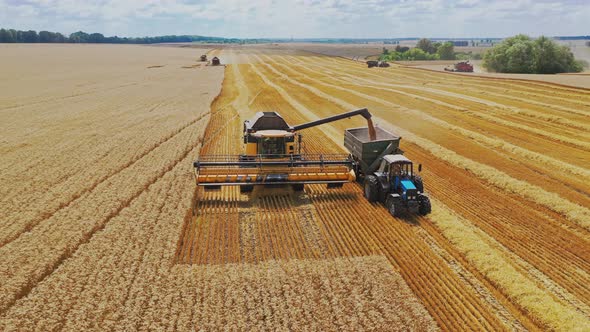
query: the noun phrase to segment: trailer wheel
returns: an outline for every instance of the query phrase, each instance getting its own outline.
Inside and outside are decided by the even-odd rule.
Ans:
[[[377,177],[373,175],[369,175],[365,177],[364,184],[364,188],[365,198],[370,202],[374,202],[379,200],[379,183]]]
[[[292,187],[295,192],[299,192],[304,191],[304,184],[293,184]]]
[[[240,193],[248,193],[253,191],[254,187],[253,185],[241,185],[240,188]]]
[[[431,211],[431,204],[429,199],[430,198],[424,195],[420,195],[418,198],[419,202],[419,214],[422,215],[426,215],[430,213]]]

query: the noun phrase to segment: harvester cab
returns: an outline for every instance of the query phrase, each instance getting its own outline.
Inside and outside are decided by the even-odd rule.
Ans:
[[[258,155],[265,155],[271,158],[279,158],[287,154],[292,155],[296,152],[300,155],[300,146],[299,144],[301,135],[294,133],[284,119],[277,112],[258,112],[254,118],[244,122],[244,143],[246,147],[245,151],[245,155],[253,156]],[[300,139],[297,142],[296,137]]]
[[[255,117],[244,122],[244,138],[245,150],[243,154],[234,156],[220,155],[209,155],[201,156],[194,164],[197,185],[203,186],[207,189],[217,189],[223,186],[238,185],[241,192],[250,192],[257,186],[290,185],[296,191],[304,190],[304,185],[314,183],[327,184],[328,188],[341,187],[344,183],[353,182],[356,178],[354,171],[355,162],[349,154],[302,154],[302,137],[298,132],[308,128],[358,115],[366,118],[370,128],[372,128],[371,115],[367,109],[360,109],[291,127],[277,112],[258,112]]]

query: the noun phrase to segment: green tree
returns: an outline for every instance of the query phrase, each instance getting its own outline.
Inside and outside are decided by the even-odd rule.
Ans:
[[[37,43],[38,41],[38,36],[36,31],[30,30],[28,31],[23,32],[22,36],[22,40],[17,41],[19,42],[30,43]]]
[[[426,52],[419,48],[413,48],[408,51],[404,53],[403,53],[405,60],[411,60],[409,61],[418,60],[436,60],[438,59],[438,55],[434,54],[430,54]]]
[[[102,34],[98,33],[93,33],[88,36],[87,42],[92,43],[103,43],[105,42],[105,38]]]
[[[419,40],[416,46],[416,48],[420,49],[425,52],[428,53],[432,54],[436,52],[436,48],[432,42],[431,40],[424,38]]]
[[[0,29],[0,43],[8,43],[13,42],[15,41],[11,41],[11,37],[12,37],[9,31],[5,29]]]
[[[455,58],[454,46],[452,42],[445,42],[438,47],[436,52],[441,60],[455,60],[456,56]]]
[[[484,59],[483,66],[489,70],[498,72],[511,73],[526,73],[551,74],[565,72],[578,72],[583,70],[583,66],[581,62],[576,60],[568,47],[559,45],[549,38],[543,36],[535,40],[525,35],[518,35],[507,39],[496,45],[485,53],[483,59]]]
[[[69,35],[70,42],[77,43],[87,43],[89,38],[89,36],[87,33],[80,31],[73,33]]]

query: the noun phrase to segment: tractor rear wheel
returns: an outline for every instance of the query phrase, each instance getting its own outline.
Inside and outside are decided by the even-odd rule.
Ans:
[[[379,200],[379,182],[376,176],[372,175],[369,175],[365,177],[364,184],[364,190],[365,198],[370,202],[374,202]]]
[[[431,204],[428,196],[420,195],[418,199],[419,201],[419,214],[422,215],[426,215],[430,213],[431,211]]]

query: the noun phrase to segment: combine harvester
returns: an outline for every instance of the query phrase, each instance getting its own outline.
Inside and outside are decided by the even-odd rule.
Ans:
[[[470,61],[463,61],[465,62],[460,62],[455,64],[451,67],[445,67],[444,69],[445,71],[456,72],[471,72],[475,71],[473,65],[468,62]]]
[[[370,202],[381,201],[386,205],[392,215],[398,216],[404,212],[426,214],[430,212],[430,202],[424,192],[421,178],[413,173],[413,163],[402,155],[399,145],[400,138],[380,128],[373,126],[370,112],[365,108],[290,127],[277,112],[258,112],[254,118],[244,122],[244,135],[245,153],[240,155],[204,155],[194,162],[196,183],[208,190],[218,189],[222,186],[239,186],[242,193],[251,192],[255,186],[266,186],[289,185],[296,191],[303,191],[305,184],[326,184],[328,188],[340,188],[343,184],[359,180],[364,181],[365,196]],[[363,116],[367,121],[369,127],[346,129],[344,144],[351,154],[302,154],[302,136],[298,131],[358,115]]]

